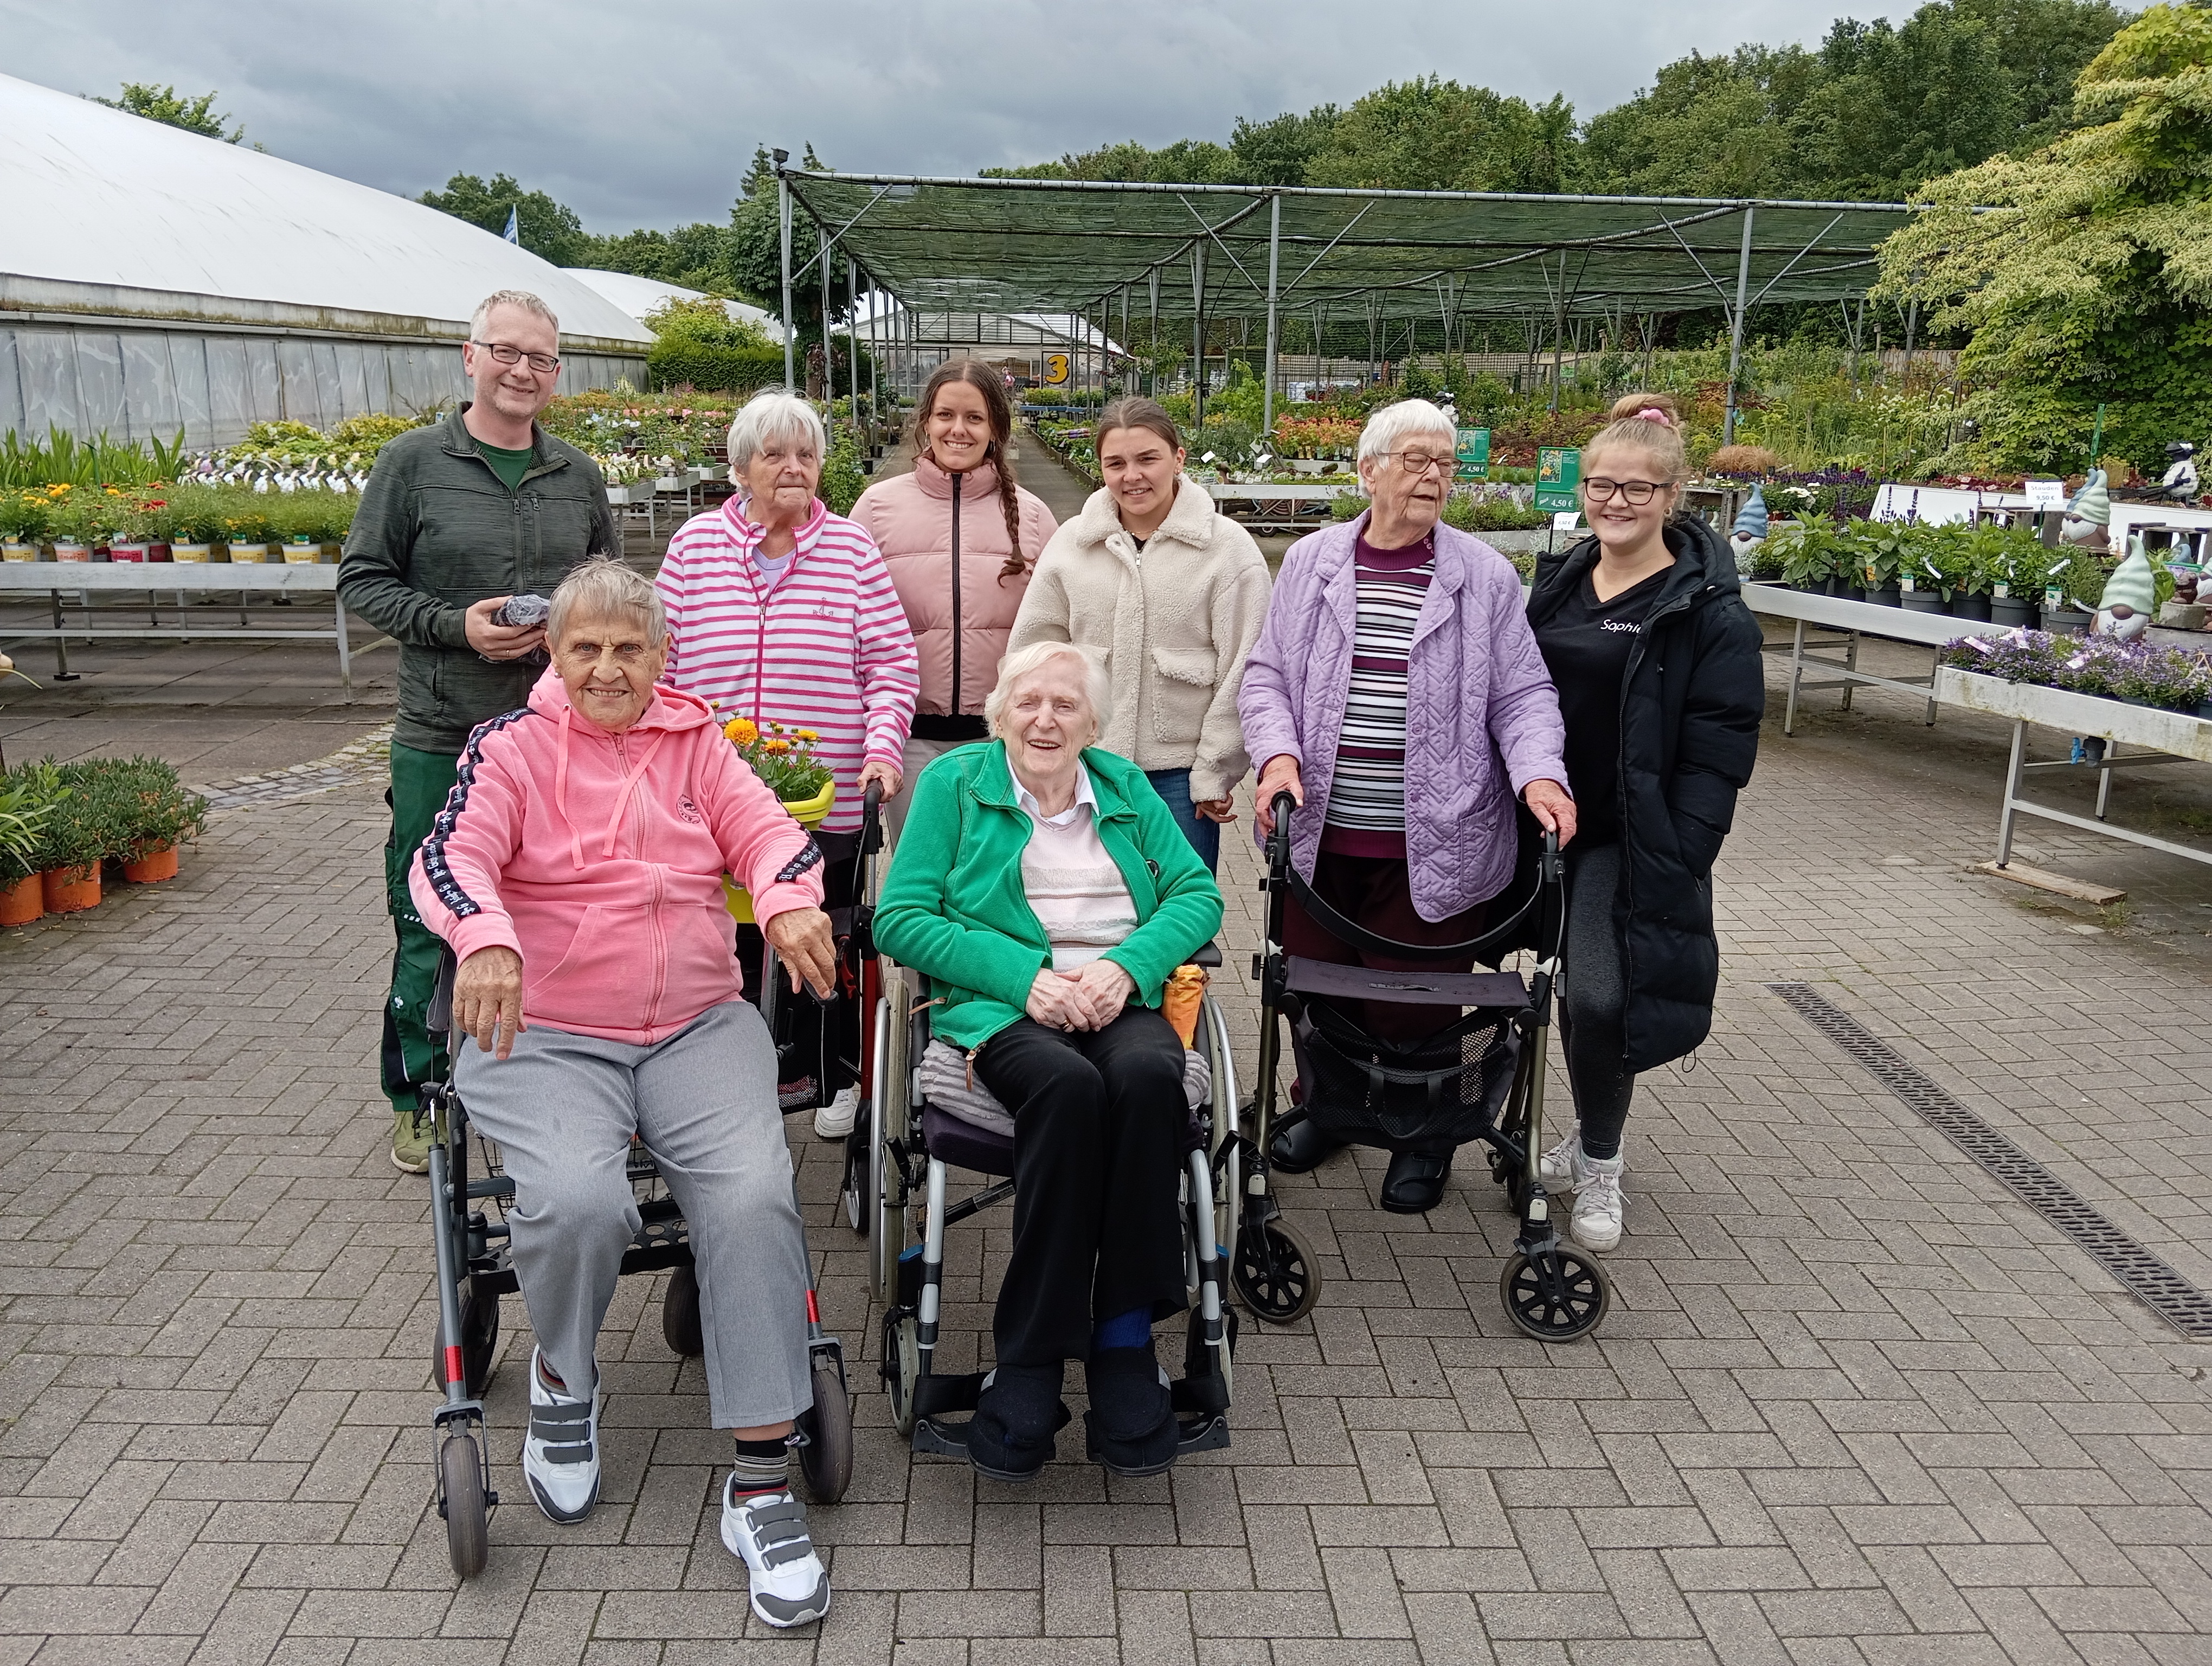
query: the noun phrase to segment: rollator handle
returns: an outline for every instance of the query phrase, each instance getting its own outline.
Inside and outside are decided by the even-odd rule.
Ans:
[[[1285,865],[1289,860],[1290,840],[1288,823],[1290,816],[1297,806],[1297,800],[1286,790],[1280,790],[1274,795],[1271,806],[1274,825],[1267,842],[1270,865]]]
[[[862,815],[858,854],[863,859],[880,849],[883,843],[880,817],[883,793],[881,781],[871,780],[863,792]]]

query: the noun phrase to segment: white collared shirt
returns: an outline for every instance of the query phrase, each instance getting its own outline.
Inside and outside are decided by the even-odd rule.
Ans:
[[[1032,818],[1032,833],[1020,859],[1025,896],[1045,931],[1055,971],[1073,971],[1124,940],[1139,923],[1128,886],[1100,836],[1097,821],[1098,803],[1089,772],[1079,766],[1075,800],[1066,811],[1049,818],[1042,815],[1036,799],[1015,778],[1018,805]]]
[[[1084,806],[1089,806],[1095,820],[1097,809],[1097,800],[1087,769],[1079,762],[1074,800],[1066,811],[1049,817],[1042,815],[1037,800],[1010,768],[1017,792],[1017,804],[1042,825],[1055,828],[1066,827]]]

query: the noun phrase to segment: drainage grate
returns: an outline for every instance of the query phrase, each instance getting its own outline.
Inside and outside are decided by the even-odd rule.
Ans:
[[[2063,1182],[1957,1100],[1860,1023],[1802,982],[1771,982],[1767,987],[1890,1089],[1894,1095],[2021,1199],[2072,1239],[2158,1315],[2190,1337],[2212,1340],[2212,1296],[2191,1285],[2167,1263],[2122,1231]]]

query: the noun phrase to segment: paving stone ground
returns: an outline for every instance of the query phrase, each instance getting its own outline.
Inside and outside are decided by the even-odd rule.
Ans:
[[[555,1529],[523,1502],[495,1514],[490,1570],[457,1590],[429,1495],[431,1262],[424,1184],[388,1166],[374,1055],[388,937],[377,876],[385,812],[373,781],[218,812],[180,879],[0,938],[0,1666],[63,1663],[898,1662],[1328,1663],[2203,1663],[2212,1652],[2212,1346],[2184,1341],[1764,988],[1770,979],[1808,980],[2200,1286],[2212,1288],[2205,965],[2179,924],[2212,896],[2203,870],[2069,833],[2034,834],[2035,860],[2090,875],[2123,860],[2159,928],[2037,899],[1966,871],[1994,836],[1995,741],[1882,696],[1784,740],[1773,727],[1717,881],[1726,952],[1716,1033],[1694,1065],[1650,1078],[1631,1120],[1629,1237],[1609,1261],[1616,1304],[1595,1340],[1550,1349],[1510,1330],[1495,1289],[1513,1230],[1486,1179],[1466,1173],[1425,1219],[1376,1213],[1379,1160],[1347,1155],[1281,1189],[1325,1262],[1321,1307],[1290,1330],[1243,1329],[1232,1448],[1146,1482],[1106,1481],[1071,1432],[1038,1486],[1012,1489],[906,1453],[888,1426],[860,1248],[834,1213],[834,1153],[792,1124],[827,1317],[855,1354],[860,1460],[847,1502],[813,1512],[838,1593],[820,1628],[774,1636],[750,1621],[710,1505],[723,1439],[705,1431],[704,1379],[661,1342],[658,1279],[625,1280],[605,1333],[607,1497],[586,1523]],[[1003,1210],[952,1235],[949,1365],[975,1355],[1006,1247]],[[526,1320],[513,1300],[489,1403],[501,1490],[516,1500]],[[1260,917],[1249,848],[1231,841],[1226,1002],[1251,1034],[1243,967]]]

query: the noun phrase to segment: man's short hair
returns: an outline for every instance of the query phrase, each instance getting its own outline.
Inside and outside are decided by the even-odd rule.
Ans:
[[[530,292],[511,289],[495,291],[483,299],[476,308],[471,317],[470,332],[471,338],[480,340],[489,314],[495,307],[505,306],[532,313],[544,319],[558,337],[559,327],[557,317],[542,298]]]

